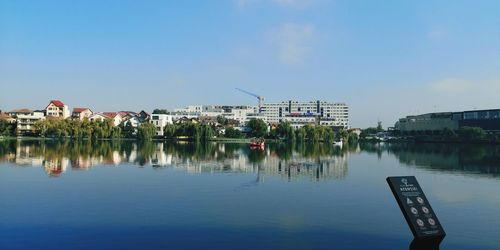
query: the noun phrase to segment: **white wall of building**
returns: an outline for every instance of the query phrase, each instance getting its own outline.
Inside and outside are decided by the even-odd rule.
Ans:
[[[174,115],[164,114],[153,114],[152,113],[150,122],[156,127],[156,135],[159,136],[163,136],[164,134],[164,127],[169,124],[173,124],[174,119]]]
[[[45,116],[43,112],[33,111],[34,112],[27,113],[23,113],[17,114],[17,119],[16,117],[17,125],[17,130],[18,134],[21,134],[29,131],[33,131],[34,129],[34,125],[37,121],[46,119],[45,118]]]
[[[320,124],[331,126],[336,126],[348,128],[349,124],[348,106],[343,103],[332,103],[324,101],[312,101],[308,102],[290,101],[284,101],[279,103],[265,103],[261,110],[263,115],[267,117],[268,121],[274,123],[278,123],[284,121],[286,116],[293,114],[297,114],[307,116],[311,115],[319,118]]]

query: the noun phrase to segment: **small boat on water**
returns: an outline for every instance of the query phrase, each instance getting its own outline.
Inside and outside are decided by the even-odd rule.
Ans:
[[[259,138],[261,139],[252,139],[249,145],[250,149],[255,150],[264,150],[265,146],[265,142],[264,138]]]

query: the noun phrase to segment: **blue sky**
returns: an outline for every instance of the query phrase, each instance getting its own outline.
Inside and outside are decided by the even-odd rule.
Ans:
[[[0,6],[0,110],[25,107],[43,109],[50,99],[60,99],[72,107],[89,107],[96,111],[171,109],[191,104],[256,104],[257,100],[236,91],[236,86],[263,95],[270,102],[292,99],[307,100],[323,99],[334,102],[346,102],[351,108],[351,125],[355,127],[373,126],[380,119],[385,126],[393,125],[397,118],[410,114],[451,110],[500,108],[500,1],[369,1],[315,0],[139,1],[82,1],[44,1],[2,0]]]

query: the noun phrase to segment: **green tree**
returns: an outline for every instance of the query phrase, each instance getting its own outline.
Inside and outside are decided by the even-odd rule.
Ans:
[[[177,127],[175,124],[167,124],[164,128],[164,134],[165,138],[174,138],[176,133]]]
[[[10,124],[7,120],[1,119],[0,120],[0,136],[13,136],[15,131],[15,124],[11,123]]]
[[[307,133],[305,128],[303,127],[300,128],[295,131],[296,140],[300,142],[304,142],[306,139]]]
[[[286,121],[278,124],[277,128],[275,130],[277,137],[290,141],[294,141],[295,139],[295,135],[294,130],[290,123],[291,122]]]
[[[203,124],[202,126],[201,124],[201,130],[202,140],[208,140],[212,139],[215,135],[215,131],[212,126],[211,126],[207,124]]]
[[[384,130],[382,126],[382,122],[380,121],[378,121],[377,126],[377,132],[383,132]]]
[[[168,114],[168,110],[164,109],[157,109],[159,108],[153,110],[153,114]]]
[[[111,128],[110,137],[113,139],[118,139],[122,137],[122,132],[120,127],[119,126],[115,126]]]
[[[156,132],[156,127],[151,123],[146,122],[139,125],[138,130],[137,136],[139,140],[146,141],[150,141],[155,136]]]
[[[336,138],[335,133],[331,127],[327,127],[325,133],[324,138],[325,142],[330,143],[336,142],[335,141]]]
[[[133,127],[131,122],[129,121],[130,122],[121,123],[120,125],[121,133],[122,133],[121,137],[128,138],[134,138],[136,135],[136,129]]]
[[[459,134],[463,139],[472,141],[473,140],[479,140],[484,139],[486,135],[485,131],[481,128],[477,127],[463,127],[458,130]]]
[[[222,125],[226,125],[227,123],[227,119],[223,116],[219,115],[218,117],[217,115],[217,122]]]
[[[338,138],[340,138],[343,142],[348,143],[349,139],[349,133],[344,129],[340,129],[338,132]]]
[[[250,129],[250,136],[253,137],[262,137],[266,136],[267,132],[267,125],[263,120],[259,119],[251,119],[247,124],[247,125]]]
[[[358,142],[359,138],[359,136],[355,133],[352,132],[348,133],[348,141],[346,141],[350,144],[356,144]]]
[[[241,131],[236,129],[232,127],[229,127],[225,129],[225,137],[230,138],[243,138],[244,136],[244,135]]]

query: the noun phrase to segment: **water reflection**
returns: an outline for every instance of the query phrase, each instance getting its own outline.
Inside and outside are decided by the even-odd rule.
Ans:
[[[395,156],[403,165],[436,171],[479,175],[498,178],[500,175],[500,147],[492,145],[456,144],[424,143],[420,144],[360,144],[361,150],[377,154],[380,158],[384,152]]]
[[[0,142],[0,161],[6,161],[18,166],[30,166],[37,167],[42,166],[49,176],[57,177],[66,172],[69,166],[72,170],[88,170],[94,167],[117,166],[123,164],[132,164],[141,167],[151,166],[158,169],[165,168],[181,169],[190,173],[257,173],[257,182],[263,182],[266,175],[277,175],[290,180],[306,177],[312,180],[320,180],[334,178],[344,178],[347,174],[347,159],[350,153],[359,152],[359,147],[347,147],[341,148],[329,145],[315,144],[270,144],[265,151],[254,151],[249,149],[246,144],[205,143],[201,144],[183,143],[144,142],[140,143],[125,141],[78,142],[66,141],[6,141]]]
[[[0,162],[9,162],[16,166],[24,167],[28,166],[37,167],[42,166],[49,176],[57,177],[63,175],[68,169],[85,171],[95,167],[117,166],[123,164],[128,164],[144,167],[180,169],[189,173],[257,173],[257,182],[265,181],[265,176],[279,176],[288,180],[303,178],[313,180],[342,179],[348,175],[348,159],[350,155],[363,152],[377,154],[380,159],[386,154],[396,157],[402,165],[435,171],[455,172],[462,174],[478,174],[497,178],[500,174],[500,146],[429,144],[363,144],[346,146],[342,148],[323,144],[287,144],[283,143],[269,144],[265,151],[252,151],[244,144],[206,143],[202,144],[182,143],[111,141],[92,142],[88,141],[73,142],[69,141],[0,141]]]

